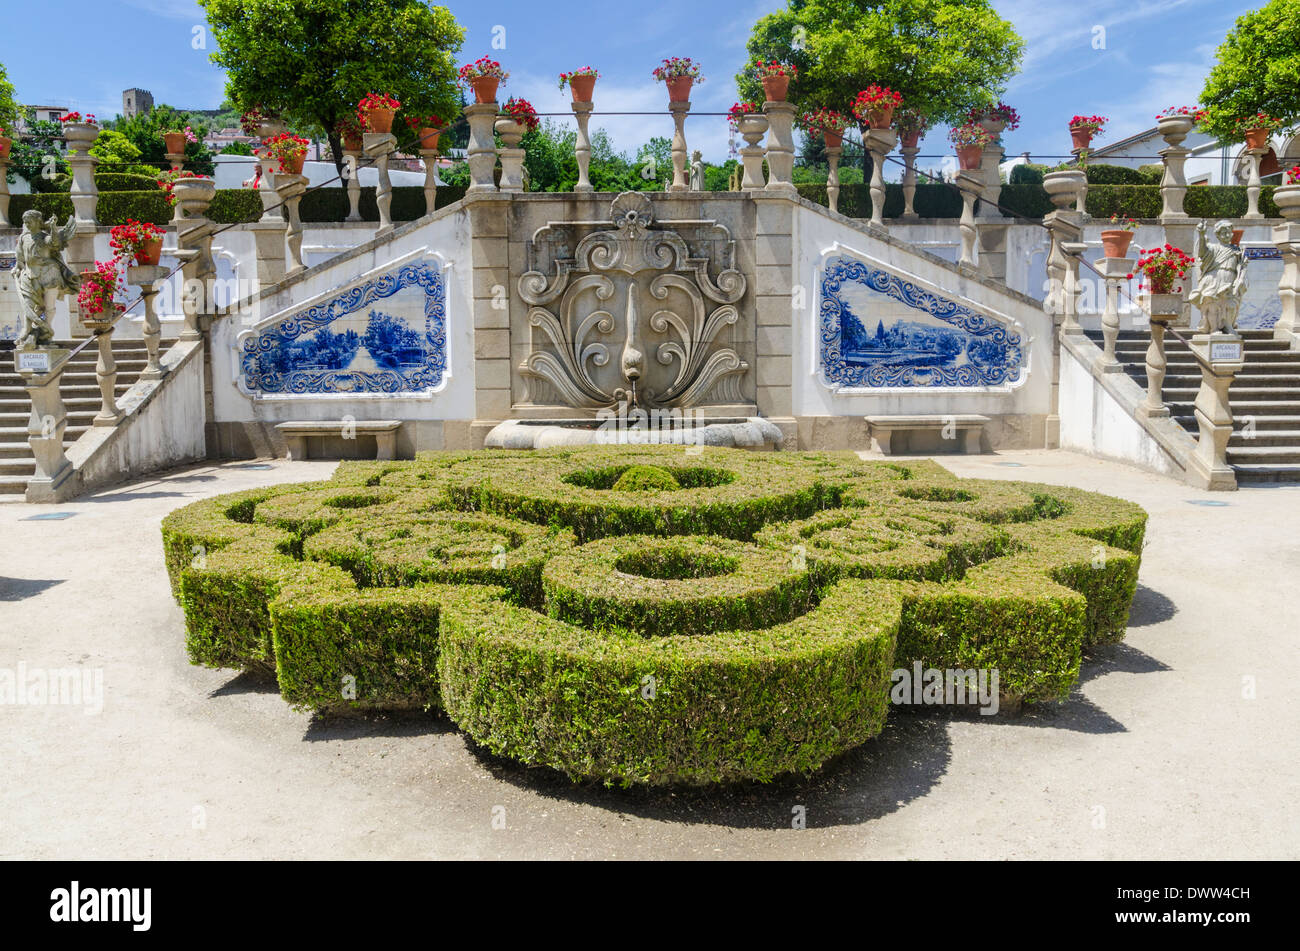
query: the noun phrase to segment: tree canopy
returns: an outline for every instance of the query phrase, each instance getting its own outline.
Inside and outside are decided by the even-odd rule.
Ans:
[[[19,114],[19,108],[15,98],[15,90],[13,84],[8,80],[6,68],[0,63],[0,126],[5,129],[7,135],[11,133],[14,124]]]
[[[789,0],[787,9],[761,17],[754,26],[747,47],[751,58],[795,63],[800,72],[790,86],[789,99],[803,110],[824,107],[847,113],[858,92],[875,83],[901,93],[904,103],[935,121],[957,123],[970,108],[996,102],[1019,67],[1025,44],[1009,22],[999,17],[989,0]],[[742,100],[762,101],[761,83],[744,72],[736,77]]]
[[[1217,61],[1208,76],[1200,99],[1207,116],[1200,125],[1205,131],[1225,141],[1240,141],[1241,137],[1235,128],[1237,119],[1262,112],[1290,122],[1300,116],[1300,0],[1273,0],[1263,7],[1239,17],[1217,52]]]
[[[447,8],[430,6],[423,0],[251,0],[199,0],[207,15],[218,48],[210,58],[227,71],[227,97],[240,108],[275,113],[292,123],[311,126],[328,137],[334,156],[342,155],[336,122],[355,115],[357,103],[370,92],[397,97],[407,114],[436,114],[448,120],[459,114],[455,56],[464,40],[464,31]]]

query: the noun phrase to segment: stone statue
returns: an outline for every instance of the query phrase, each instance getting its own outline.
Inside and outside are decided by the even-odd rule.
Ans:
[[[21,320],[16,349],[32,350],[50,343],[54,337],[51,321],[57,296],[78,293],[80,280],[63,260],[62,252],[76,231],[75,219],[71,217],[61,229],[55,217],[43,222],[39,211],[33,209],[25,212],[22,219],[24,228],[16,246],[16,283],[20,298]]]
[[[1205,320],[1198,333],[1232,333],[1235,329],[1239,308],[1247,289],[1247,270],[1244,252],[1232,243],[1232,224],[1222,219],[1213,226],[1218,243],[1210,244],[1204,220],[1198,225],[1196,250],[1200,276],[1197,287],[1189,296],[1189,301],[1199,309]]]
[[[690,167],[689,184],[690,191],[704,191],[704,166],[702,162],[702,155],[701,151],[697,150],[692,153],[692,163]]]

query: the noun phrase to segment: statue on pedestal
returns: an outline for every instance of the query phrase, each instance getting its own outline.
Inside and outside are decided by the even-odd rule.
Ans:
[[[692,162],[690,167],[689,182],[689,189],[692,191],[704,191],[704,166],[702,160],[702,152],[697,150],[692,153]]]
[[[77,230],[75,220],[72,216],[61,229],[55,217],[43,222],[39,211],[33,209],[25,212],[22,219],[24,230],[18,240],[16,250],[16,283],[20,298],[21,320],[16,350],[30,350],[45,346],[53,340],[54,333],[50,323],[57,297],[63,294],[76,294],[80,287],[80,280],[63,260],[62,253]]]
[[[1232,333],[1235,329],[1239,308],[1248,286],[1245,253],[1232,243],[1232,223],[1221,219],[1213,228],[1218,243],[1211,244],[1207,237],[1207,228],[1203,220],[1198,227],[1196,248],[1200,277],[1196,288],[1189,296],[1189,301],[1199,309],[1205,319],[1198,333]]]

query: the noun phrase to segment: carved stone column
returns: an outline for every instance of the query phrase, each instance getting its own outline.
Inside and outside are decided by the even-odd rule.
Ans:
[[[142,337],[147,348],[147,365],[140,375],[143,380],[161,380],[166,372],[160,364],[160,344],[161,332],[160,319],[157,309],[158,284],[167,278],[168,269],[161,266],[131,265],[127,267],[126,278],[128,283],[141,288],[143,315]]]
[[[277,192],[287,211],[286,242],[289,254],[289,267],[286,276],[291,276],[306,269],[302,256],[303,228],[300,216],[300,202],[307,189],[309,179],[304,175],[283,174],[277,177]]]
[[[961,247],[958,265],[970,268],[975,268],[975,251],[977,235],[975,216],[975,203],[984,185],[982,174],[978,169],[964,169],[957,172],[956,185],[960,192],[963,200],[963,211],[959,221],[959,226],[961,237]],[[874,184],[872,190],[873,212],[873,224],[883,198],[878,204]]]
[[[10,194],[7,179],[7,174],[10,163],[7,159],[0,158],[0,227],[11,227],[8,215],[8,211],[10,203]]]
[[[88,152],[101,130],[97,124],[77,122],[67,124],[62,128],[69,152],[67,158],[72,174],[70,193],[76,220],[76,235],[67,243],[66,262],[75,274],[92,268],[95,262],[94,239],[97,230],[97,212],[98,190],[94,177],[95,168],[100,160]],[[74,295],[69,297],[70,332],[73,337],[86,337],[89,332],[80,319],[78,302]]]
[[[65,349],[46,348],[33,351],[20,351],[15,356],[15,367],[30,398],[31,410],[27,431],[29,444],[35,460],[35,474],[28,482],[25,499],[31,503],[58,501],[58,490],[74,472],[63,448],[63,439],[67,423],[67,415],[60,391],[60,379],[71,351]]]
[[[179,339],[189,341],[203,339],[199,324],[199,315],[208,313],[210,279],[215,276],[215,266],[212,259],[211,248],[214,225],[205,215],[215,193],[215,182],[211,179],[195,178],[178,180],[173,188],[176,198],[175,215],[172,221],[177,233],[177,256],[183,260],[182,273],[186,287],[182,295],[184,306],[185,324]],[[283,236],[283,221],[277,224]]]
[[[1083,176],[1082,184],[1077,196],[1077,200],[1075,210],[1086,219],[1088,216],[1086,210],[1086,200],[1088,192],[1088,185],[1086,173],[1086,167],[1083,161],[1083,153],[1089,151],[1088,149],[1073,149],[1072,151],[1079,165],[1080,171]]]
[[[526,156],[525,150],[518,147],[525,130],[521,124],[513,119],[503,116],[496,120],[495,129],[504,144],[499,151],[502,171],[500,186],[500,191],[511,193],[522,193],[524,189],[524,163]]]
[[[1002,213],[998,206],[1002,187],[1001,180],[1000,165],[1006,155],[1000,138],[996,138],[983,150],[980,170],[984,178],[985,186],[980,198],[982,202],[978,212],[981,217],[1002,217]]]
[[[976,219],[980,251],[979,264],[981,272],[991,279],[1005,283],[1007,271],[1007,242],[1011,220],[1002,216],[992,219],[978,215]]]
[[[1245,153],[1248,160],[1248,179],[1246,188],[1248,203],[1247,213],[1242,217],[1246,219],[1259,220],[1265,218],[1259,209],[1259,200],[1261,189],[1260,167],[1263,156],[1268,152],[1268,147],[1255,149],[1247,149]]]
[[[918,220],[919,216],[914,209],[914,200],[917,182],[917,174],[915,164],[915,160],[920,151],[919,146],[909,146],[903,145],[900,150],[904,157],[905,167],[903,181],[903,191],[905,203],[904,211],[901,217],[904,220]]]
[[[1283,271],[1279,284],[1279,293],[1281,300],[1281,315],[1274,329],[1274,336],[1278,339],[1290,339],[1293,343],[1300,342],[1300,219],[1300,186],[1290,186],[1293,191],[1282,188],[1275,190],[1274,199],[1283,213],[1290,220],[1273,228],[1273,239],[1283,259]]]
[[[1067,310],[1074,307],[1074,285],[1069,281],[1070,261],[1066,245],[1076,246],[1082,237],[1081,216],[1077,211],[1067,210],[1075,203],[1082,183],[1083,173],[1076,170],[1048,173],[1044,178],[1044,186],[1056,210],[1044,217],[1044,224],[1052,238],[1046,265],[1049,279],[1048,291],[1044,301],[1044,309],[1053,319],[1050,406],[1046,423],[1045,448],[1059,448],[1060,440],[1059,395],[1060,391],[1061,339]]]
[[[358,150],[344,150],[345,161],[344,165],[345,169],[350,169],[347,179],[346,187],[349,201],[349,213],[344,220],[348,222],[359,222],[363,220],[360,210],[361,188],[359,180],[359,170],[364,151]]]
[[[173,172],[179,171],[183,168],[185,157],[185,153],[173,153],[169,152],[165,154]]]
[[[873,165],[870,186],[872,209],[871,224],[885,228],[883,215],[886,198],[886,191],[883,172],[886,157],[895,148],[897,141],[897,133],[891,129],[871,129],[865,134],[864,145],[871,154]]]
[[[595,191],[589,180],[589,166],[591,155],[591,145],[588,130],[589,120],[594,107],[593,102],[575,102],[571,103],[578,129],[575,147],[575,152],[579,173],[578,181],[574,188],[574,192],[589,193]]]
[[[468,162],[471,182],[467,193],[497,192],[494,175],[497,156],[493,130],[498,111],[498,103],[470,104],[463,109],[469,124]]]
[[[691,102],[670,102],[669,106],[674,122],[674,131],[671,147],[671,155],[673,166],[673,180],[668,190],[673,192],[688,191],[687,163],[688,153],[684,129],[685,121],[691,107]]]
[[[1105,281],[1106,287],[1106,304],[1102,319],[1102,326],[1104,342],[1104,353],[1100,364],[1103,372],[1121,372],[1122,368],[1116,356],[1116,345],[1120,329],[1120,319],[1118,307],[1118,298],[1120,287],[1127,283],[1128,277],[1136,263],[1136,259],[1104,257],[1096,262],[1097,267]]]
[[[432,214],[436,210],[437,188],[437,159],[440,152],[436,149],[420,149],[419,153],[425,165],[424,195],[426,206],[426,215]]]
[[[275,162],[270,156],[265,156],[261,162],[263,169],[258,186],[258,191],[263,207],[262,221],[275,221],[282,231],[284,224],[284,218],[275,187],[275,180],[277,173],[272,171],[270,166]],[[259,123],[258,134],[264,141],[276,135],[282,134],[288,131],[287,124],[281,120],[267,119]]]
[[[768,121],[769,131],[766,155],[769,172],[769,179],[765,191],[784,194],[794,198],[798,194],[792,180],[795,151],[793,133],[793,123],[796,110],[792,103],[768,101],[762,107]]]
[[[1244,368],[1244,349],[1242,339],[1238,334],[1217,333],[1193,336],[1191,348],[1202,364],[1202,381],[1194,406],[1195,415],[1199,428],[1199,438],[1187,474],[1189,482],[1198,487],[1213,490],[1233,490],[1237,487],[1235,472],[1226,460],[1227,445],[1232,433],[1233,419],[1229,397],[1229,389],[1236,374]]]
[[[1164,340],[1167,328],[1180,317],[1184,303],[1180,295],[1173,294],[1147,295],[1142,299],[1149,318],[1151,338],[1145,358],[1147,377],[1147,392],[1145,402],[1138,407],[1138,412],[1145,417],[1158,418],[1169,416],[1169,411],[1163,400],[1163,382],[1166,374],[1167,360]]]
[[[828,208],[833,212],[838,212],[838,201],[840,189],[839,167],[843,149],[842,145],[825,148],[829,165],[829,171],[827,187],[828,201]]]
[[[1187,188],[1184,164],[1192,151],[1180,146],[1194,126],[1193,118],[1186,116],[1171,116],[1158,120],[1158,129],[1168,146],[1160,151],[1164,170],[1161,185],[1162,204],[1161,220],[1166,222],[1170,219],[1183,219],[1187,217],[1183,207]]]
[[[769,122],[766,115],[745,115],[738,121],[738,128],[746,143],[745,147],[740,149],[743,171],[741,191],[756,191],[765,189],[766,185],[763,172],[764,149],[761,142],[769,127]]]
[[[102,321],[87,321],[96,338],[97,351],[96,375],[101,394],[101,408],[92,421],[92,425],[98,427],[114,427],[120,422],[123,414],[116,404],[117,365],[112,352],[112,339],[114,324],[111,318],[117,316],[115,311],[105,316],[110,318]]]
[[[391,214],[392,196],[392,185],[389,173],[389,157],[397,149],[397,138],[391,133],[367,133],[363,135],[365,156],[374,163],[378,176],[376,199],[379,211],[379,227],[376,234],[381,235],[392,229],[393,225]]]

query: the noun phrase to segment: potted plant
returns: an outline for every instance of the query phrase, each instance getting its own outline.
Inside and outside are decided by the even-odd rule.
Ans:
[[[1092,138],[1099,135],[1109,121],[1107,117],[1097,116],[1080,116],[1076,115],[1070,121],[1069,127],[1073,142],[1074,149],[1087,149],[1090,145]]]
[[[664,82],[668,88],[670,103],[689,102],[692,85],[696,82],[704,82],[700,66],[688,58],[672,57],[665,60],[651,72],[656,80]]]
[[[979,125],[967,124],[952,129],[949,134],[949,139],[955,147],[961,170],[974,170],[980,168],[984,149],[995,140],[993,135]]]
[[[93,114],[87,114],[83,116],[80,112],[73,111],[64,114],[59,117],[59,121],[66,126],[76,124],[93,125],[97,117]]]
[[[182,129],[170,128],[162,130],[161,136],[165,144],[166,152],[171,155],[183,155],[188,143],[195,143],[199,140],[189,125]]]
[[[504,85],[509,76],[500,63],[485,55],[473,63],[462,66],[457,74],[461,86],[472,89],[477,104],[495,103],[499,86]]]
[[[810,133],[820,133],[824,139],[825,147],[829,149],[842,147],[843,134],[850,124],[850,119],[837,111],[825,108],[820,108],[814,111],[804,113],[800,118],[800,125]]]
[[[174,188],[176,182],[185,179],[202,177],[193,172],[185,170],[161,172],[156,183],[164,192],[169,207],[174,207],[176,203]]]
[[[1248,149],[1262,149],[1267,148],[1272,133],[1284,127],[1286,122],[1262,112],[1236,120],[1235,127],[1238,137],[1243,139]]]
[[[901,146],[905,148],[916,148],[920,139],[930,127],[930,120],[914,108],[904,106],[897,109],[894,115],[894,120],[899,132]]]
[[[746,116],[761,114],[762,108],[757,102],[736,102],[728,111],[728,123],[731,129],[737,130]]]
[[[361,123],[357,118],[349,116],[336,121],[335,130],[341,141],[344,150],[348,152],[361,152],[364,148],[364,129]]]
[[[535,131],[540,125],[535,109],[529,101],[521,98],[511,97],[502,108],[502,118],[515,124],[525,131]]]
[[[786,102],[790,81],[798,76],[798,69],[793,64],[756,59],[749,68],[750,74],[762,83],[766,101]]]
[[[86,270],[81,273],[81,282],[77,297],[81,320],[93,330],[104,329],[111,325],[121,307],[114,299],[119,277],[115,262],[96,262],[93,270]]]
[[[257,155],[275,159],[278,163],[280,172],[293,175],[301,175],[307,151],[310,144],[309,140],[287,132],[272,137],[264,141],[262,148],[258,150]]]
[[[1131,242],[1138,227],[1138,223],[1130,218],[1123,218],[1117,214],[1112,216],[1110,220],[1111,228],[1101,231],[1101,239],[1103,244],[1104,256],[1108,258],[1124,258]]]
[[[559,86],[562,91],[567,84],[571,90],[572,100],[576,103],[588,103],[592,101],[596,81],[599,77],[599,73],[594,67],[586,66],[568,73],[560,73],[559,78]]]
[[[1300,220],[1300,165],[1296,165],[1285,172],[1283,185],[1276,187],[1273,192],[1273,201],[1284,218],[1290,221]]]
[[[1020,121],[1019,113],[1012,107],[1001,102],[992,105],[975,107],[967,114],[967,124],[974,123],[979,125],[991,134],[998,137],[1003,131],[1013,131],[1018,128]]]
[[[401,108],[401,103],[395,98],[386,95],[371,93],[359,101],[357,108],[357,119],[367,132],[383,134],[391,133],[396,111]]]
[[[0,161],[7,161],[9,158],[13,139],[5,135],[5,128],[0,125]]]
[[[256,136],[260,135],[261,126],[268,118],[263,112],[260,107],[255,107],[243,113],[240,119],[240,125],[243,132],[249,136]]]
[[[1133,273],[1143,274],[1147,283],[1139,286],[1139,290],[1148,290],[1150,294],[1157,295],[1181,292],[1181,285],[1175,288],[1175,281],[1183,279],[1196,260],[1171,244],[1167,243],[1161,248],[1143,250]]]
[[[440,134],[446,123],[441,117],[432,113],[421,115],[408,115],[405,119],[406,124],[416,136],[416,148],[423,150],[430,150],[437,149]]]
[[[852,114],[862,123],[873,129],[881,130],[890,128],[894,111],[902,104],[902,96],[889,88],[873,85],[860,92],[851,107]]]
[[[112,228],[110,235],[110,246],[115,253],[115,262],[130,258],[135,264],[155,266],[159,264],[165,230],[151,223],[128,219],[126,223]]]

